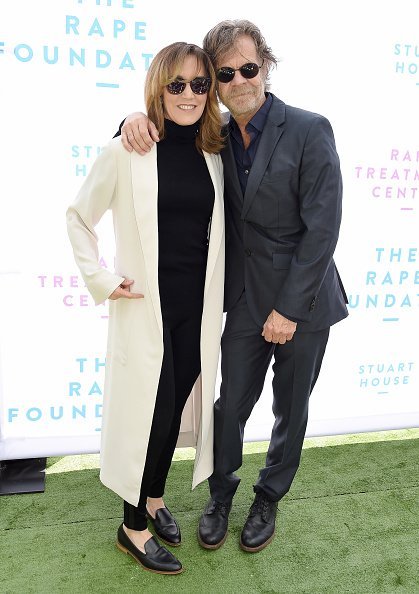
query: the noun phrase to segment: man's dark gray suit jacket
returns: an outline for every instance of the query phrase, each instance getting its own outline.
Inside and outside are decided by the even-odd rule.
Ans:
[[[333,259],[341,222],[342,186],[339,158],[337,153],[332,129],[327,119],[320,115],[289,106],[274,96],[249,176],[244,198],[240,185],[230,138],[222,152],[225,182],[226,244],[225,311],[230,310],[245,289],[248,306],[253,319],[262,327],[273,308],[286,317],[297,322],[297,331],[310,332],[329,327],[347,316],[346,296]]]

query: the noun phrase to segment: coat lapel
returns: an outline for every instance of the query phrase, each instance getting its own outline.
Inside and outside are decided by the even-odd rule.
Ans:
[[[221,182],[222,178],[221,164],[221,160],[214,155],[204,153],[208,169],[213,183],[215,195],[211,224],[209,244],[205,284],[204,295],[204,300],[207,293],[217,260],[224,233],[224,213],[223,190]]]
[[[251,169],[248,180],[243,202],[242,218],[245,218],[255,197],[261,181],[273,152],[284,130],[283,124],[285,120],[285,104],[274,97],[272,105],[267,117],[257,150],[254,162]]]
[[[157,149],[155,144],[146,156],[140,156],[134,151],[130,154],[132,186],[134,207],[137,225],[147,273],[147,281],[157,323],[162,336],[163,333],[158,281],[158,211],[157,206],[158,186],[157,163]]]

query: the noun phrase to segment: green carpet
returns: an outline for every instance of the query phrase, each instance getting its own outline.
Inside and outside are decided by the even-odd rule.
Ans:
[[[50,459],[45,494],[21,495],[0,497],[0,590],[1,594],[54,593],[143,593],[278,594],[419,594],[419,438],[412,438],[304,448],[301,466],[290,492],[279,505],[276,536],[272,544],[258,554],[246,554],[238,548],[238,538],[252,498],[252,485],[264,460],[264,453],[246,453],[241,474],[242,479],[230,517],[229,536],[224,546],[217,551],[202,551],[196,540],[197,521],[208,497],[206,484],[190,492],[192,463],[189,459],[173,462],[168,484],[166,501],[181,525],[183,542],[181,547],[173,550],[182,561],[186,571],[178,576],[161,576],[145,571],[130,558],[117,550],[114,543],[116,530],[121,520],[121,503],[119,498],[100,484],[97,468],[60,472],[56,470],[65,459]]]

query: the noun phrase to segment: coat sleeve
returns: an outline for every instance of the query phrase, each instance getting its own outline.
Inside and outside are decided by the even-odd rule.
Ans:
[[[331,264],[339,233],[342,207],[342,182],[339,158],[336,150],[333,132],[328,120],[321,116],[316,116],[308,131],[302,154],[299,181],[299,202],[300,216],[305,229],[293,256],[287,277],[276,299],[275,309],[287,318],[297,321],[309,321],[314,308],[317,296],[328,268]]]
[[[98,239],[95,228],[106,211],[110,208],[115,197],[116,191],[117,170],[116,159],[110,144],[100,154],[93,165],[74,202],[68,209],[66,214],[68,235],[72,246],[75,259],[86,285],[96,304],[103,303],[125,278],[112,273],[99,264]]]
[[[122,126],[123,126],[125,122],[125,117],[121,122],[119,126],[118,131],[114,134],[113,138],[117,138],[117,137],[121,136],[121,132]]]

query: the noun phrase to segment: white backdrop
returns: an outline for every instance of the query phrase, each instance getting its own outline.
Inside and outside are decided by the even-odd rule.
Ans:
[[[197,6],[124,0],[2,0],[0,7],[1,154],[0,199],[0,459],[99,451],[107,314],[107,305],[95,306],[75,267],[65,227],[65,210],[76,194],[95,157],[127,114],[143,108],[143,83],[148,63],[161,47],[179,39],[200,44],[207,30],[224,18],[248,18],[260,26],[280,63],[272,78],[272,91],[287,103],[327,115],[334,129],[344,177],[344,214],[336,261],[350,298],[350,317],[333,328],[321,375],[311,399],[308,435],[316,435],[419,426],[417,327],[419,296],[418,210],[419,192],[419,49],[417,0],[401,0],[397,2],[317,0],[253,2],[212,0],[203,17]],[[268,439],[272,425],[270,375],[260,400],[246,428],[246,439]],[[113,253],[109,217],[100,224],[102,264],[112,269]]]

